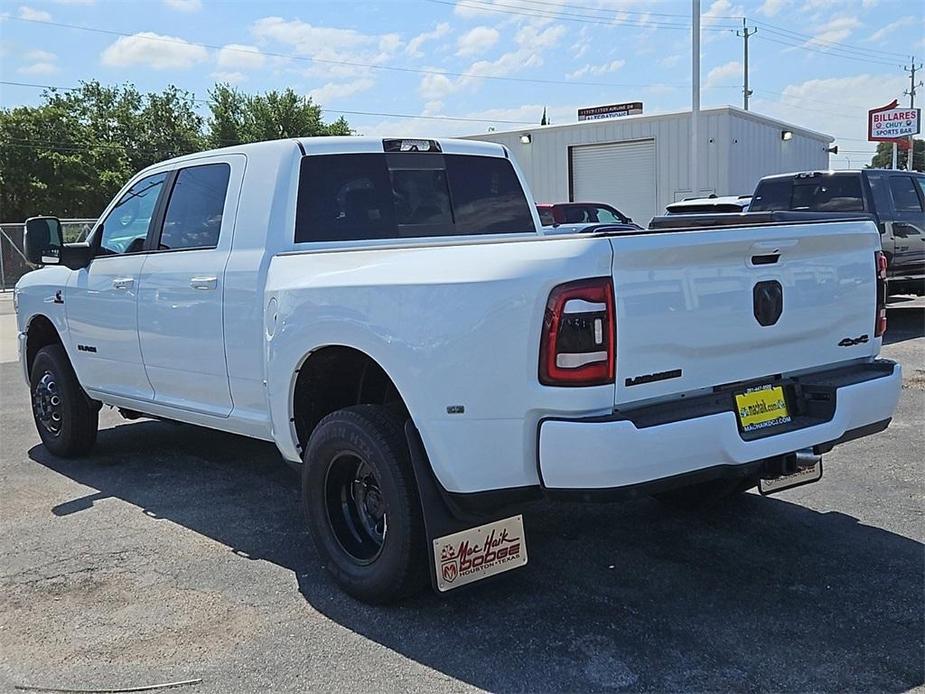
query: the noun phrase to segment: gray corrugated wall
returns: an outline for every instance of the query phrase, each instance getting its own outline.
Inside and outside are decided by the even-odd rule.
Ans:
[[[501,133],[486,133],[469,137],[505,144],[523,169],[536,200],[543,203],[568,200],[568,149],[570,145],[654,139],[656,144],[656,198],[661,208],[678,198],[691,196],[689,181],[689,138],[690,114],[683,113],[646,117],[621,118],[557,127],[539,127]],[[826,141],[794,131],[793,139],[785,143],[780,138],[781,125],[758,120],[726,108],[702,111],[700,129],[703,134],[699,178],[701,193],[714,192],[719,195],[751,193],[758,178],[771,173],[827,167]],[[532,142],[526,145],[519,142],[522,133],[531,133]]]

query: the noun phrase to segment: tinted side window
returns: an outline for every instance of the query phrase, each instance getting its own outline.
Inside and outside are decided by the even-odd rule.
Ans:
[[[138,252],[142,252],[155,206],[166,178],[167,173],[160,173],[142,179],[133,185],[118,201],[103,222],[100,243],[100,255],[107,255]]]
[[[230,165],[222,163],[191,167],[179,170],[171,192],[158,245],[158,250],[169,250],[199,248],[214,248],[218,242],[230,173]]]
[[[750,211],[765,211],[790,210],[791,191],[793,183],[792,179],[786,179],[772,179],[759,182],[750,206]]]
[[[867,176],[873,202],[876,211],[881,219],[889,219],[890,214],[893,209],[893,205],[888,183],[887,176],[877,172],[869,172]]]
[[[551,226],[555,224],[555,219],[552,210],[549,208],[538,208],[538,212],[540,219],[541,225],[546,226]]]
[[[413,152],[397,152],[384,154],[313,155],[302,158],[296,217],[295,242],[374,239],[535,231],[530,208],[509,161],[502,158]]]
[[[912,176],[889,176],[890,189],[896,212],[922,212],[923,210],[919,197],[916,191]]]

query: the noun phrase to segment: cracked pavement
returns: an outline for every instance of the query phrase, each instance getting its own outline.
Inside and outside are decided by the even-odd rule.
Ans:
[[[619,504],[539,504],[526,513],[530,560],[528,567],[456,594],[420,596],[394,607],[373,609],[340,594],[321,568],[303,525],[296,479],[270,444],[182,425],[146,420],[128,422],[105,408],[98,445],[90,457],[70,462],[52,457],[39,445],[17,363],[0,364],[0,691],[21,684],[82,688],[132,686],[201,677],[203,683],[177,691],[468,691],[905,691],[925,683],[923,475],[925,414],[925,300],[894,303],[885,355],[905,364],[906,385],[894,423],[886,433],[837,448],[826,457],[823,481],[766,498],[750,493],[712,514],[673,514],[649,499]]]

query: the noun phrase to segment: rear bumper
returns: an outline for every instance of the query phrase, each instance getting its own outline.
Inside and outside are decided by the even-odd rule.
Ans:
[[[749,440],[742,437],[733,408],[732,387],[683,403],[670,403],[604,417],[576,420],[550,418],[542,421],[539,428],[538,467],[543,486],[548,490],[600,490],[634,486],[718,467],[742,466],[812,447],[823,453],[840,442],[882,430],[898,404],[902,382],[901,367],[892,361],[880,360],[872,363],[785,380],[797,398],[793,425],[786,430]]]

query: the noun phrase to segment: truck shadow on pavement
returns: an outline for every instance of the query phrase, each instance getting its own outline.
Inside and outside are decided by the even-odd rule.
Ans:
[[[144,421],[102,430],[92,458],[75,461],[56,459],[39,445],[30,450],[32,460],[99,491],[52,508],[56,516],[104,511],[94,503],[112,496],[222,543],[242,559],[262,559],[293,571],[307,603],[333,621],[408,658],[463,682],[494,691],[684,690],[901,691],[923,684],[923,545],[838,512],[820,513],[787,501],[748,494],[713,515],[673,514],[650,500],[621,504],[586,505],[540,504],[527,512],[529,567],[445,597],[427,593],[394,607],[372,608],[344,596],[326,576],[307,535],[299,505],[297,475],[281,463],[273,445],[188,426]]]
[[[887,345],[923,337],[925,333],[925,307],[919,306],[905,306],[901,303],[892,303],[887,306],[888,327],[883,339],[883,344]]]

